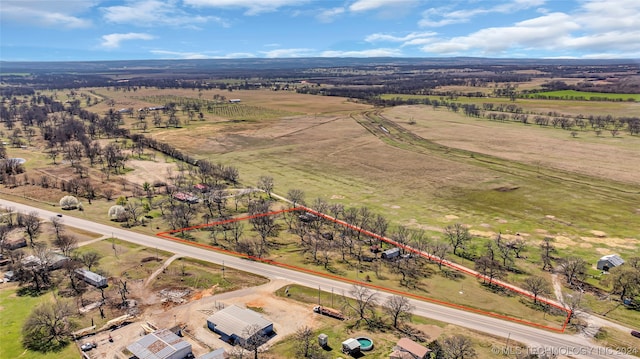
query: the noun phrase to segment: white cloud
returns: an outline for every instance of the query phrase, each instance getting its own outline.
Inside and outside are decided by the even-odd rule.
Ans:
[[[397,49],[382,48],[378,49],[359,50],[349,51],[324,51],[319,55],[322,57],[397,57],[402,56],[402,52]]]
[[[113,34],[103,35],[102,37],[103,43],[102,41],[101,45],[106,48],[116,48],[120,47],[120,43],[123,41],[136,40],[151,40],[154,38],[152,35],[144,33],[115,33]]]
[[[218,17],[212,16],[201,16],[189,13],[177,7],[174,1],[169,2],[154,0],[145,0],[137,2],[130,2],[126,5],[113,6],[101,8],[105,20],[112,23],[136,25],[142,27],[151,27],[160,25],[193,27],[197,24],[201,24],[209,22],[216,22],[227,28],[228,24],[225,20]]]
[[[11,0],[9,1],[2,1],[0,8],[0,13],[3,21],[14,21],[39,26],[49,27],[78,28],[85,28],[91,26],[91,21],[77,16],[75,14],[81,13],[91,8],[96,3],[93,1],[43,1]]]
[[[474,17],[494,13],[508,14],[540,6],[544,4],[547,0],[512,0],[507,2],[495,5],[489,8],[468,8],[460,10],[452,10],[451,5],[435,8],[429,8],[422,13],[423,17],[418,24],[422,27],[439,27],[452,24],[469,22]]]
[[[337,17],[341,15],[345,12],[345,8],[341,7],[338,7],[330,9],[326,9],[320,12],[316,17],[319,21],[327,23],[332,21]]]
[[[209,59],[214,57],[212,56],[201,53],[191,52],[179,52],[175,51],[157,50],[151,50],[150,52],[153,54],[162,56],[166,59]]]
[[[436,41],[422,48],[424,52],[442,54],[455,54],[466,51],[475,50],[484,55],[494,55],[499,54],[508,49],[520,48],[531,49],[556,49],[560,50],[570,37],[570,33],[581,28],[579,24],[573,22],[571,16],[563,13],[553,13],[517,23],[513,26],[485,28],[466,36],[456,37],[445,40]]]
[[[640,2],[635,0],[612,0],[608,1],[588,1],[581,3],[580,9],[574,14],[575,20],[583,24],[585,28],[597,31],[621,30],[635,30],[640,29]]]
[[[349,10],[355,12],[375,10],[380,8],[387,7],[405,7],[414,5],[418,2],[415,0],[358,0],[349,6]]]
[[[252,58],[256,58],[255,54],[251,53],[242,52],[230,53],[223,55],[218,54],[218,52],[183,52],[179,51],[157,50],[152,50],[151,53],[156,55],[160,55],[163,59],[229,59]]]
[[[282,58],[303,57],[309,57],[314,56],[314,49],[302,48],[292,48],[290,49],[279,49],[261,52],[265,57],[270,58]]]
[[[398,36],[386,34],[379,33],[368,35],[365,39],[366,42],[374,43],[375,42],[400,42],[405,43],[423,39],[430,38],[437,34],[434,32],[413,32],[403,36]]]
[[[511,26],[483,28],[465,36],[446,38],[431,38],[420,48],[427,54],[449,55],[498,56],[519,53],[529,54],[536,53],[548,53],[557,58],[572,57],[595,58],[637,58],[640,52],[640,2],[631,0],[599,1],[594,0],[584,2],[570,13],[555,12],[518,22]],[[513,5],[523,6],[540,3],[534,2]],[[411,40],[404,43],[403,47],[409,45]]]
[[[183,0],[186,5],[198,7],[234,8],[247,8],[245,15],[255,15],[266,12],[272,12],[282,7],[289,6],[299,6],[309,1],[307,0]]]
[[[251,53],[238,52],[236,53],[230,53],[223,56],[217,56],[216,58],[234,59],[239,58],[253,58],[257,57],[255,55]]]

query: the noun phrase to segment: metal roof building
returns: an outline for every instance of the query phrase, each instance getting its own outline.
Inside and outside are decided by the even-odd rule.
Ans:
[[[183,359],[190,355],[192,350],[191,344],[183,340],[172,332],[166,329],[161,329],[145,336],[136,342],[126,347],[137,359]]]
[[[353,338],[350,338],[342,342],[342,352],[348,354],[354,354],[360,351],[360,346],[361,346],[359,341]]]
[[[597,263],[597,268],[600,270],[608,271],[613,268],[621,265],[625,263],[625,262],[621,257],[616,254],[609,254],[611,255],[606,255],[600,258]]]
[[[207,320],[207,325],[209,329],[221,335],[223,340],[233,343],[238,342],[242,345],[250,338],[255,335],[269,336],[273,331],[273,323],[267,320],[255,311],[250,310],[231,305],[211,315]],[[249,336],[248,329],[257,329],[253,335]]]
[[[88,270],[79,268],[75,270],[75,273],[82,279],[86,282],[90,284],[99,288],[106,287],[108,284],[107,278],[104,277],[98,274]]]
[[[423,359],[427,358],[431,350],[423,346],[408,338],[401,338],[393,349],[394,350],[389,357],[391,359]]]
[[[197,359],[226,359],[225,356],[225,350],[224,348],[220,348],[215,350],[201,356],[197,357]]]

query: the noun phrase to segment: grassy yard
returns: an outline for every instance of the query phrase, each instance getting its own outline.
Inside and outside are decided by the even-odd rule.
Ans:
[[[397,341],[404,335],[390,328],[381,329],[370,329],[363,325],[354,328],[354,319],[349,319],[342,321],[318,315],[318,326],[314,330],[313,341],[321,333],[327,334],[329,338],[329,348],[328,353],[330,358],[339,358],[345,356],[341,352],[341,342],[349,338],[364,335],[374,340],[374,350],[370,352],[365,352],[363,358],[377,358],[382,359],[388,357]],[[496,358],[491,348],[501,348],[505,344],[504,339],[487,335],[456,326],[426,318],[414,316],[410,325],[421,332],[424,340],[421,344],[426,346],[431,341],[455,334],[461,334],[470,338],[480,359]],[[281,288],[275,293],[279,296],[287,297],[293,300],[313,305],[318,303],[319,298],[322,305],[339,308],[342,297],[336,294],[306,287],[293,285]],[[295,340],[284,340],[273,346],[269,351],[279,358],[288,358],[295,357]],[[518,343],[511,343],[511,346],[525,347]],[[382,311],[378,307],[378,315],[382,315]]]
[[[243,272],[230,268],[224,268],[221,266],[189,258],[179,258],[166,268],[166,270],[153,281],[152,288],[157,289],[173,287],[187,287],[195,289],[208,289],[212,288],[216,294],[237,290],[242,288],[260,285],[269,282],[263,277]]]
[[[60,352],[54,352],[45,354],[24,349],[22,346],[22,324],[33,308],[46,301],[52,300],[53,294],[50,292],[37,297],[25,296],[16,296],[16,288],[3,288],[0,291],[0,324],[3,329],[0,333],[0,359],[24,358],[27,359],[47,359],[79,357],[79,349],[72,343]]]

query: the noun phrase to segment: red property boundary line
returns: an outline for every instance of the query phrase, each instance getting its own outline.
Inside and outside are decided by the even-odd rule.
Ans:
[[[563,307],[544,298],[537,297],[538,301],[568,313],[561,328],[557,328],[501,314],[461,305],[402,291],[388,288],[364,282],[314,270],[271,260],[248,255],[207,244],[192,241],[176,237],[172,234],[208,227],[242,221],[296,211],[304,211],[351,229],[407,251],[421,256],[430,260],[471,276],[481,279],[489,279],[488,277],[464,267],[395,241],[391,239],[374,233],[306,207],[301,206],[292,208],[214,222],[163,232],[155,234],[159,237],[182,243],[263,263],[323,277],[351,284],[355,284],[382,291],[454,308],[493,317],[547,330],[563,333],[571,317],[571,310]],[[491,284],[498,285],[508,290],[527,297],[533,299],[533,295],[516,287],[500,281],[490,281]]]

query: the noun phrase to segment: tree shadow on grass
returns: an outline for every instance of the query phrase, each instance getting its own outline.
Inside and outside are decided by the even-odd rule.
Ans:
[[[25,286],[27,287],[21,287],[16,291],[16,295],[18,296],[25,297],[27,296],[32,297],[38,297],[47,292],[47,290],[43,290],[41,289],[39,290],[35,288],[30,286]]]

